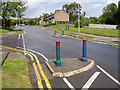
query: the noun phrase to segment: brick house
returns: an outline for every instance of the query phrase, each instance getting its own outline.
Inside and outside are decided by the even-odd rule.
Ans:
[[[56,22],[56,24],[65,24],[69,22],[69,14],[62,10],[57,10],[53,13],[51,13],[48,15],[47,16],[43,22],[43,16],[40,17],[39,22],[41,24],[46,24],[50,22],[53,22],[51,23]]]

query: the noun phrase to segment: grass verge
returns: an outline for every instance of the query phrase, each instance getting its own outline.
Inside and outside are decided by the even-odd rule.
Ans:
[[[119,37],[119,34],[118,33],[120,30],[115,29],[111,29],[97,28],[83,27],[84,28],[80,28],[80,32],[83,33],[91,34],[95,35],[104,36],[115,37]],[[66,30],[66,26],[63,24],[56,24],[58,25],[52,25],[48,27],[59,29],[63,29]],[[69,30],[68,31],[78,32],[78,28],[75,28],[74,25],[69,25]]]
[[[30,86],[30,84],[28,78],[28,74],[26,62],[26,59],[14,59],[12,60],[6,60],[4,64],[3,63],[2,72],[2,88],[29,88]]]

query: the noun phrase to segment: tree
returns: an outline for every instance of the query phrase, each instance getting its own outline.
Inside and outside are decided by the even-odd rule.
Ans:
[[[120,0],[118,3],[118,8],[114,15],[113,16],[113,17],[115,24],[120,24]]]
[[[20,18],[24,15],[23,12],[25,12],[26,8],[27,10],[27,6],[25,6],[25,3],[27,2],[21,2],[23,1],[19,2],[0,2],[1,10],[1,14],[3,21],[3,27],[5,27],[5,21],[7,18],[14,17],[19,17]]]
[[[108,12],[116,12],[117,8],[116,4],[115,3],[111,3],[109,4],[105,7],[103,9],[103,13]]]
[[[43,14],[43,21],[45,21],[46,16],[47,18],[48,13],[44,13],[46,14]]]
[[[84,19],[82,15],[80,17],[80,21],[79,19],[80,23],[80,27],[81,29],[84,25]],[[78,18],[75,22],[75,27],[78,28]]]
[[[109,4],[105,7],[103,9],[103,14],[99,17],[100,19],[101,24],[102,23],[109,24],[115,24],[114,18],[113,17],[117,10],[117,7],[115,3],[111,3]]]
[[[78,16],[78,3],[75,2],[68,5],[68,4],[63,5],[62,10],[67,11],[65,12],[69,13],[69,20],[74,22],[75,21],[77,20]],[[79,12],[81,15],[81,10],[82,8],[80,4],[79,5]]]

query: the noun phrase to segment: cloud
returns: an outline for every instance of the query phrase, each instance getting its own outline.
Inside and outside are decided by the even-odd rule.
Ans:
[[[90,17],[94,16],[99,17],[101,14],[102,16],[102,10],[107,4],[112,3],[116,3],[117,5],[118,1],[119,0],[28,0],[28,4],[27,2],[28,8],[25,13],[25,17],[39,17],[39,16],[44,14],[42,13],[48,13],[53,12],[57,9],[61,9],[64,4],[68,4],[72,3],[76,1],[76,2],[79,1],[79,3],[80,3],[82,7],[82,11],[85,11],[86,12],[86,16]]]
[[[42,13],[48,13],[53,12],[57,9],[61,9],[63,7],[61,6],[65,4],[62,2],[29,2],[27,3],[28,7],[25,13],[25,17],[39,17],[39,16],[44,14]]]

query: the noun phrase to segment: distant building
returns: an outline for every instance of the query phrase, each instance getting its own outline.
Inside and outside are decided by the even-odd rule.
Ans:
[[[31,20],[35,20],[35,18],[21,18],[20,20],[27,21]],[[19,20],[19,18],[17,19]]]
[[[50,13],[50,15],[47,15],[47,16],[43,22],[43,16],[40,16],[39,21],[40,24],[46,24],[50,22],[53,22],[51,23],[56,22],[56,24],[65,24],[69,22],[69,14],[62,10],[57,10],[53,13]]]

